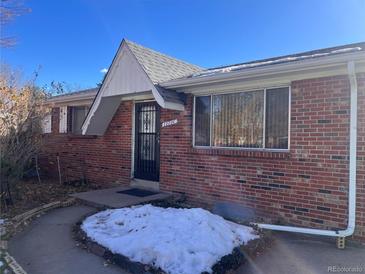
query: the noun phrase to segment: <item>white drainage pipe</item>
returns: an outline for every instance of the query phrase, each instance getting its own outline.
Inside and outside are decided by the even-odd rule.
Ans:
[[[350,85],[350,137],[349,150],[350,148],[349,157],[349,180],[348,203],[348,224],[346,230],[336,230],[338,231],[307,228],[288,226],[277,225],[267,224],[256,224],[259,228],[273,230],[308,234],[328,236],[337,237],[344,237],[351,236],[354,232],[355,228],[356,196],[356,165],[357,143],[357,84],[354,61],[350,61],[347,66],[348,70],[348,74]]]

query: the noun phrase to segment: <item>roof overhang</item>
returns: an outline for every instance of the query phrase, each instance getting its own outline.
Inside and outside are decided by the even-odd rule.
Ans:
[[[168,96],[152,82],[145,70],[129,47],[127,42],[123,40],[116,54],[99,90],[94,99],[91,107],[84,121],[82,128],[82,133],[86,135],[103,135],[117,110],[123,97],[130,97],[142,95],[145,93],[150,93],[162,108],[177,110],[184,110],[184,102],[176,99],[180,96]],[[174,90],[170,92],[176,93]]]
[[[260,79],[279,78],[283,79],[284,78],[290,81],[337,75],[347,74],[347,62],[354,61],[358,72],[365,72],[365,52],[360,52],[343,54],[290,62],[250,68],[234,71],[198,77],[194,77],[177,79],[160,83],[161,86],[168,89],[183,90],[185,91],[190,88],[222,83],[226,82],[243,81],[257,81]]]
[[[101,97],[98,106],[99,106],[93,113],[92,119],[94,120],[90,124],[90,120],[86,119],[87,123],[87,135],[102,135],[106,130],[115,113],[119,107],[120,103],[122,99],[122,95],[116,95],[118,96]]]
[[[47,98],[46,104],[49,105],[53,106],[68,105],[74,105],[91,104],[93,100],[97,93],[97,90],[96,90],[92,92],[69,94],[61,95],[52,97],[48,99]]]

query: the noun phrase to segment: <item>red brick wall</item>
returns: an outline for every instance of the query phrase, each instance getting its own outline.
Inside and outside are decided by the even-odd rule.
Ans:
[[[86,178],[92,182],[103,183],[118,181],[127,185],[129,182],[131,171],[131,163],[132,113],[133,105],[131,101],[128,102],[122,102],[115,116],[112,120],[104,136],[100,137],[92,137],[75,136],[71,134],[58,134],[59,108],[53,108],[52,133],[44,135],[44,145],[43,156],[41,159],[41,167],[50,175],[57,176],[57,155],[59,156],[63,177],[73,181],[81,178],[83,173]]]
[[[161,122],[178,118],[178,124],[163,128],[161,132],[161,165],[160,190],[185,192],[190,201],[208,206],[218,200],[227,200],[254,207],[260,215],[274,222],[278,221],[295,225],[331,229],[345,228],[347,221],[349,106],[350,87],[346,76],[324,78],[296,81],[292,83],[291,125],[291,148],[289,153],[265,152],[217,149],[192,149],[192,97],[189,97],[185,112],[162,110]],[[80,176],[81,168],[79,163],[85,163],[83,168],[89,180],[99,182],[119,181],[125,184],[129,183],[131,168],[132,102],[123,102],[104,136],[92,139],[82,138],[73,138],[66,134],[50,134],[45,137],[45,155],[49,155],[43,162],[44,167],[56,175],[56,156],[59,152],[61,161],[71,175]],[[356,237],[365,243],[365,74],[360,74],[358,78],[359,93],[358,150],[357,203],[357,222]],[[54,133],[58,128],[58,119],[55,114],[53,123]]]
[[[218,149],[192,149],[192,99],[190,96],[186,111],[182,112],[163,110],[161,116],[162,122],[178,118],[179,124],[161,130],[161,189],[167,191],[177,191],[186,193],[191,200],[203,203],[210,204],[217,200],[228,200],[254,207],[262,216],[269,217],[272,222],[290,223],[294,225],[330,229],[345,228],[347,223],[348,160],[349,142],[349,98],[350,92],[349,83],[346,76],[340,76],[292,82],[291,127],[291,148],[289,153],[259,152]],[[357,199],[357,237],[365,240],[365,74],[358,76],[359,92],[358,154]]]

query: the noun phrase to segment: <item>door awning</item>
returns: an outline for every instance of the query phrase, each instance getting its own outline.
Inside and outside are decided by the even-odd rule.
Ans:
[[[127,40],[123,40],[104,79],[102,84],[98,91],[91,107],[82,127],[82,134],[103,135],[120,104],[122,97],[152,92],[153,96],[158,104],[163,108],[184,111],[185,96],[173,90],[162,88],[158,83],[177,78],[202,70],[202,68],[195,66],[141,46]]]

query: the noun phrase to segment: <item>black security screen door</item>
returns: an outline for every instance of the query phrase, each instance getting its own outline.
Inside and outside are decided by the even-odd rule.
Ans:
[[[135,107],[135,158],[134,177],[142,179],[157,181],[159,180],[159,154],[160,150],[159,141],[160,119],[160,107],[154,102],[150,102],[146,103],[137,103]]]

